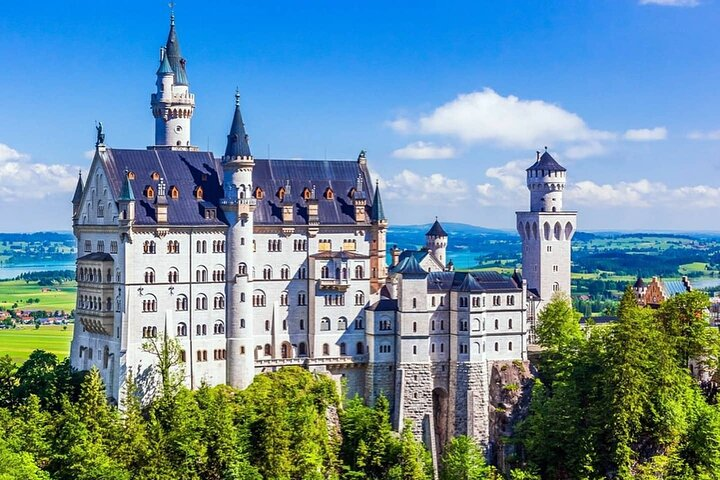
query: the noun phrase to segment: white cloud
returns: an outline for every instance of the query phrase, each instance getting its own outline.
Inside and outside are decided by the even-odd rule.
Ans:
[[[640,129],[630,129],[625,132],[624,137],[626,140],[633,141],[652,141],[663,140],[667,138],[667,129],[664,127],[656,127],[650,129],[646,128]]]
[[[684,7],[694,7],[700,4],[699,0],[641,0],[638,2],[642,5],[656,5],[661,6]]]
[[[384,198],[398,200],[404,200],[408,203],[416,204],[429,202],[440,205],[457,203],[467,198],[468,188],[465,182],[447,177],[442,174],[436,173],[425,176],[405,169],[395,176],[388,178],[383,178],[371,171],[371,175],[378,180]]]
[[[720,188],[716,187],[703,185],[670,187],[661,182],[654,182],[644,179],[633,182],[621,182],[614,184],[600,184],[590,181],[583,181],[568,185],[565,191],[566,199],[577,205],[604,206],[612,206],[634,208],[645,207],[682,208],[713,208],[720,207]]]
[[[90,149],[92,150],[88,150],[83,153],[84,158],[88,160],[93,160],[94,158],[95,152],[96,150],[94,149]]]
[[[720,140],[720,130],[715,130],[711,131],[696,131],[690,132],[687,136],[688,139],[693,140]]]
[[[606,148],[600,141],[589,141],[589,142],[580,144],[572,145],[565,149],[564,156],[571,159],[580,159],[592,156],[600,155],[606,152]]]
[[[455,149],[451,146],[438,146],[431,142],[418,141],[396,150],[392,154],[395,158],[423,160],[428,159],[445,159],[455,157]]]
[[[4,144],[0,144],[0,201],[7,202],[30,199],[41,199],[55,193],[65,193],[74,191],[77,180],[77,170],[72,166],[32,162],[29,156],[21,153]]]
[[[502,166],[488,168],[485,173],[487,177],[497,179],[506,190],[515,190],[525,185],[526,175],[525,167],[530,164],[528,161],[516,160],[515,161],[511,161]]]
[[[503,96],[488,87],[483,90],[460,95],[453,100],[436,108],[432,113],[422,116],[415,121],[405,118],[400,118],[388,123],[390,127],[401,133],[416,132],[426,134],[446,135],[458,138],[467,143],[488,143],[507,148],[536,148],[541,145],[562,143],[567,144],[583,144],[616,138],[614,133],[589,128],[581,117],[558,106],[541,100],[524,100],[512,95]]]

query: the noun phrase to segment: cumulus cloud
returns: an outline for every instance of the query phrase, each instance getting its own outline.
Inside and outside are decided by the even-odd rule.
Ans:
[[[504,189],[515,190],[525,185],[526,173],[525,167],[530,164],[526,161],[517,160],[511,161],[502,166],[488,168],[485,173],[487,177],[498,180]]]
[[[613,184],[600,184],[590,181],[583,181],[568,185],[565,191],[566,198],[576,205],[642,207],[660,206],[667,208],[682,206],[682,208],[716,208],[720,206],[720,188],[716,187],[703,185],[670,187],[661,182],[654,182],[646,179],[642,179],[634,182],[620,182]]]
[[[439,173],[435,173],[425,176],[404,168],[404,170],[392,177],[384,178],[371,171],[372,176],[377,179],[384,198],[400,200],[405,200],[410,203],[429,203],[454,204],[467,198],[468,190],[467,184],[461,180],[453,179]]]
[[[656,5],[660,6],[683,7],[694,7],[699,5],[699,0],[639,0],[640,5]]]
[[[652,141],[663,140],[667,138],[667,129],[664,127],[654,127],[656,128],[631,129],[627,130],[624,135],[624,139],[631,141]]]
[[[5,202],[30,199],[41,199],[55,193],[73,192],[77,181],[77,169],[66,165],[40,163],[31,161],[29,155],[21,153],[5,144],[0,143],[0,199]]]
[[[696,131],[690,132],[687,136],[688,139],[693,140],[720,140],[720,130],[715,130],[711,131]]]
[[[463,94],[451,101],[436,108],[433,112],[421,116],[416,120],[401,118],[389,122],[389,126],[399,133],[417,133],[449,136],[458,138],[467,143],[486,143],[506,148],[536,148],[541,145],[562,143],[567,144],[583,144],[612,139],[617,136],[611,132],[591,129],[581,117],[554,104],[539,100],[524,100],[512,95],[503,96],[488,87],[484,90]]]
[[[392,154],[395,158],[404,159],[414,159],[418,160],[435,159],[447,159],[455,156],[455,149],[451,146],[438,146],[431,142],[418,141],[396,150]]]

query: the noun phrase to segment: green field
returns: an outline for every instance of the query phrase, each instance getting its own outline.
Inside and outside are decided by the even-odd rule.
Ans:
[[[39,286],[36,282],[27,283],[22,280],[13,280],[9,281],[0,281],[0,310],[7,310],[17,303],[17,309],[30,310],[43,310],[50,311],[63,310],[68,313],[75,308],[77,286],[75,282],[68,282],[58,287],[60,291],[54,291],[56,286],[48,287],[53,291],[45,292],[42,291],[44,287]],[[39,303],[27,303],[27,299],[40,299]]]
[[[41,349],[56,354],[60,360],[68,356],[73,332],[73,325],[68,325],[66,330],[61,326],[42,326],[38,329],[32,326],[27,326],[9,330],[0,330],[0,356],[9,355],[17,363],[22,363],[27,359],[31,352],[37,349]]]
[[[702,262],[695,262],[691,263],[685,264],[679,266],[679,272],[682,274],[687,274],[695,272],[701,272],[703,273],[707,271],[709,264]]]

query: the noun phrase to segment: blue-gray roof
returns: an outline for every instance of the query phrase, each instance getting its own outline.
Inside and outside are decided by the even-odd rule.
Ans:
[[[683,281],[677,280],[662,280],[661,284],[663,288],[663,292],[667,298],[669,298],[679,294],[685,293],[689,291],[688,287]]]
[[[447,237],[448,235],[443,228],[437,219],[435,221],[429,230],[426,234],[426,236]]]
[[[511,278],[506,277],[496,272],[490,271],[477,271],[475,272],[429,272],[427,279],[428,291],[448,291],[452,290],[456,291],[477,292],[512,291],[518,291],[520,289]]]
[[[168,60],[168,59],[167,55],[163,55],[163,58],[158,69],[156,73],[158,75],[162,75],[170,73],[174,73],[174,72]]]
[[[187,75],[185,66],[186,62],[181,53],[180,47],[175,28],[174,16],[172,18],[166,46],[166,51],[165,55],[175,75],[175,84],[184,85],[188,85]]]
[[[379,186],[380,185],[376,184],[372,207],[371,216],[371,220],[374,222],[378,222],[386,219],[384,212],[382,201],[380,194]]]
[[[141,225],[155,225],[155,207],[153,202],[144,195],[145,187],[150,186],[157,192],[157,181],[150,177],[156,171],[165,181],[169,192],[173,186],[179,190],[179,199],[168,198],[168,225],[222,225],[225,221],[222,211],[218,209],[218,218],[206,219],[203,214],[205,210],[193,194],[199,186],[203,188],[203,200],[217,207],[223,194],[221,182],[222,169],[220,161],[209,152],[162,150],[129,150],[108,148],[101,157],[116,199],[121,197],[127,169],[135,174],[135,179],[129,182],[129,188],[137,202],[135,223]],[[289,181],[293,192],[294,212],[294,224],[308,224],[307,205],[301,194],[305,188],[312,189],[314,184],[318,193],[318,209],[320,224],[355,224],[353,200],[349,196],[359,173],[363,173],[364,178],[369,178],[367,167],[355,161],[281,160],[256,159],[253,174],[253,187],[260,187],[265,195],[257,201],[254,219],[255,224],[282,225],[282,203],[276,194]],[[330,187],[333,192],[332,199],[327,199],[323,193]],[[367,205],[368,216],[373,205]],[[369,182],[365,182],[363,188],[367,190]]]
[[[235,109],[231,128],[227,138],[228,138],[225,152],[225,157],[249,157],[251,153],[248,141],[248,136],[246,132],[240,109],[239,100],[239,93],[236,93]]]
[[[72,201],[73,204],[79,204],[82,200],[82,196],[84,187],[82,179],[81,173],[79,173],[78,180],[75,191]]]
[[[222,195],[222,191],[218,174],[221,170],[219,163],[210,152],[197,152],[162,150],[129,150],[108,148],[101,156],[115,198],[120,199],[124,180],[128,185],[137,203],[135,217],[135,223],[139,225],[156,225],[154,199],[148,199],[144,193],[146,187],[151,186],[156,193],[158,181],[151,178],[155,171],[163,178],[169,190],[174,186],[179,190],[178,199],[168,198],[168,225],[224,225],[223,218],[219,209],[217,218],[206,219],[203,214],[204,210],[194,194],[198,187],[203,188],[203,200],[217,206]],[[136,175],[134,180],[127,182],[125,169]]]
[[[394,273],[402,274],[403,278],[425,278],[428,274],[419,264],[417,260],[414,255],[409,255],[398,263],[398,265],[393,269]]]
[[[527,169],[527,171],[536,170],[563,171],[567,170],[559,164],[546,150],[540,157],[532,166]]]

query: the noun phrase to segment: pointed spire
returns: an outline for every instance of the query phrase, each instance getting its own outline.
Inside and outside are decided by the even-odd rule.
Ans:
[[[246,132],[240,109],[240,95],[238,90],[236,90],[235,99],[235,110],[233,120],[230,131],[225,152],[225,157],[229,158],[238,157],[250,157],[251,153],[248,140],[250,140]]]
[[[74,195],[72,201],[73,204],[77,204],[81,203],[84,186],[82,178],[82,174],[80,170],[79,171],[78,181],[77,183]]]
[[[121,201],[134,201],[135,199],[130,181],[129,175],[129,171],[126,169],[124,173],[124,180],[120,196],[118,200]]]
[[[172,10],[170,20],[170,28],[165,49],[165,55],[175,75],[176,84],[181,85],[188,85],[188,81],[185,66],[186,62],[181,53],[180,47],[175,28],[174,13]]]
[[[169,74],[175,74],[168,60],[167,54],[163,48],[162,60],[159,67],[156,73],[159,76],[163,76]]]
[[[371,215],[371,220],[374,222],[378,222],[386,220],[383,207],[379,189],[379,183],[377,180],[374,195],[372,206]]]
[[[443,228],[436,217],[435,221],[429,230],[426,234],[426,236],[445,237],[449,236],[448,235]]]

